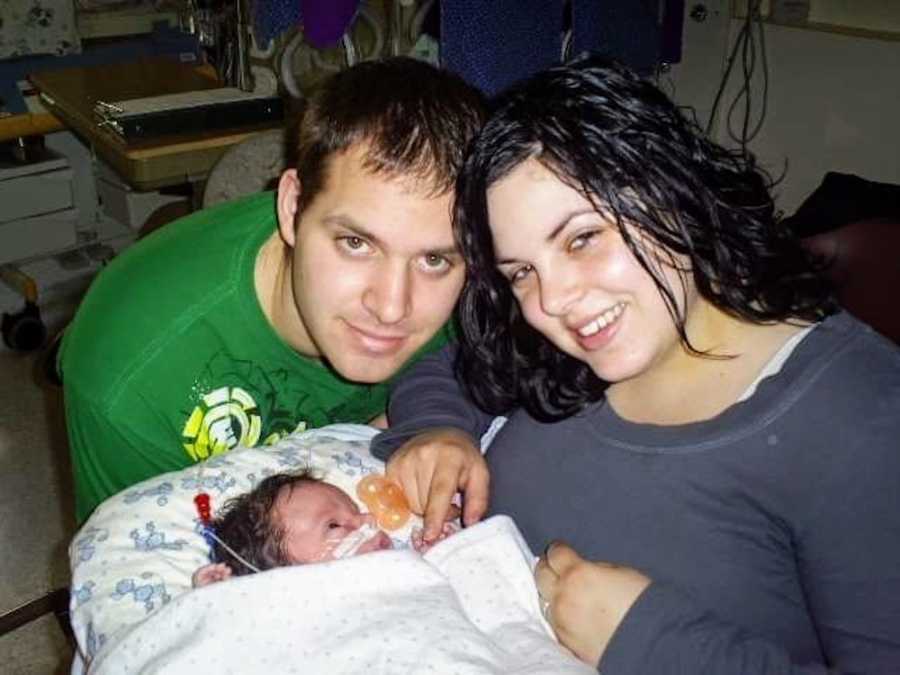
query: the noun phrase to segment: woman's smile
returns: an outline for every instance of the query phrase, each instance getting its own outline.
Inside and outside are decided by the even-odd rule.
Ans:
[[[604,311],[575,330],[577,343],[586,351],[594,351],[602,348],[611,341],[617,332],[620,320],[626,308],[625,302],[619,302],[612,307]]]

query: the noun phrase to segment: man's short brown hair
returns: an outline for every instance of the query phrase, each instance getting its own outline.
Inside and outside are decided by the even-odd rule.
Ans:
[[[364,146],[366,150],[365,167],[373,172],[393,177],[409,177],[433,195],[442,195],[452,190],[468,143],[480,129],[485,113],[483,98],[477,90],[450,72],[409,57],[395,57],[382,60],[363,62],[341,71],[330,77],[310,96],[299,124],[296,164],[302,190],[297,212],[302,212],[321,190],[326,180],[331,157],[354,146]]]

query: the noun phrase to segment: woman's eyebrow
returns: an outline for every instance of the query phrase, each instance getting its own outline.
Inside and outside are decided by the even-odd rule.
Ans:
[[[570,223],[574,219],[582,215],[597,213],[592,207],[584,207],[569,212],[565,215],[548,235],[545,239],[545,243],[552,243],[556,238]]]
[[[574,219],[582,215],[596,213],[594,209],[590,207],[584,207],[567,212],[553,228],[545,238],[545,243],[552,243],[565,229],[570,223]],[[505,258],[496,260],[496,265],[499,266],[517,262],[515,258]]]

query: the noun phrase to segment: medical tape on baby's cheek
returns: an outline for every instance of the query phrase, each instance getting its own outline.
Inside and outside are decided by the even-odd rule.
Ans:
[[[330,539],[326,542],[327,546],[319,558],[321,560],[327,559],[336,560],[354,556],[363,544],[368,541],[378,533],[378,529],[367,523],[359,528],[347,534],[344,538]]]

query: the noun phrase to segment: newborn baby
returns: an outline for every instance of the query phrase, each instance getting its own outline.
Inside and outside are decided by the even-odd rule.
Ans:
[[[361,512],[356,503],[342,490],[319,479],[307,471],[293,474],[282,473],[266,478],[250,492],[228,501],[223,512],[211,524],[214,535],[212,557],[215,562],[197,569],[192,578],[195,588],[226,579],[233,575],[243,575],[276,567],[328,561],[393,548],[393,541],[383,530],[378,528],[374,514]],[[417,551],[423,552],[431,546],[424,543],[420,533],[414,532],[411,543]],[[440,540],[455,531],[455,527],[447,523]]]

